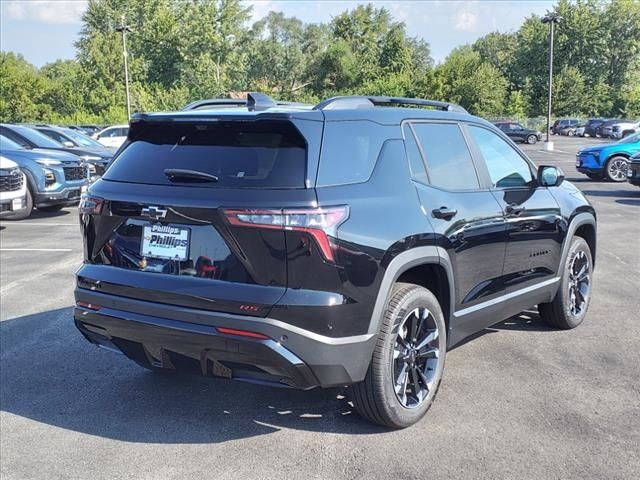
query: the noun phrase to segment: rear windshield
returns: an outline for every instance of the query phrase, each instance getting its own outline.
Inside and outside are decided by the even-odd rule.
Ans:
[[[103,178],[107,180],[125,182],[162,185],[173,185],[221,188],[304,188],[306,172],[306,142],[300,133],[289,121],[234,121],[203,123],[152,123],[131,125],[130,142],[114,161]],[[196,183],[183,178],[170,180],[165,169],[181,169],[199,172],[217,177],[217,182]]]

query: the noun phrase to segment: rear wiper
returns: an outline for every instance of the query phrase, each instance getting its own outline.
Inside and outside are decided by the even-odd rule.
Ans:
[[[171,168],[164,170],[164,174],[172,181],[181,182],[179,181],[188,182],[190,181],[195,182],[217,182],[220,180],[217,176],[203,172],[193,170],[183,169],[177,169]]]

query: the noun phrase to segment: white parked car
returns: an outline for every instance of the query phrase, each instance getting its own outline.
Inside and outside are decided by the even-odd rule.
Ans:
[[[621,120],[620,122],[612,125],[611,132],[611,138],[620,139],[630,135],[637,132],[640,127],[640,122],[634,121],[625,120]]]
[[[127,125],[117,125],[108,127],[92,135],[93,138],[102,144],[108,147],[119,148],[126,139],[128,134],[129,126]]]
[[[27,185],[26,178],[16,163],[4,157],[0,156],[0,218],[5,218],[20,219],[25,218],[27,204],[26,191]]]
[[[586,136],[585,135],[585,127],[587,127],[583,124],[577,126],[574,131],[575,136],[582,137]]]

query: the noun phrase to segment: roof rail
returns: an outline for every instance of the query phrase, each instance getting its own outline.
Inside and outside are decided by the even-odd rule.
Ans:
[[[464,108],[456,104],[432,100],[413,98],[378,96],[340,96],[330,98],[321,102],[314,107],[314,110],[343,109],[362,108],[371,108],[377,106],[391,106],[410,105],[426,107],[430,107],[440,110],[464,113],[468,113]]]
[[[208,99],[195,101],[187,105],[181,109],[182,111],[197,110],[203,109],[211,107],[225,108],[245,106],[252,110],[265,110],[269,108],[277,106],[298,105],[303,105],[297,102],[277,101],[267,95],[259,92],[248,92],[246,100],[240,99],[218,98]]]
[[[198,100],[193,102],[187,105],[181,109],[183,111],[196,110],[211,106],[226,107],[242,106],[246,105],[246,100],[223,98],[212,98],[214,99]]]

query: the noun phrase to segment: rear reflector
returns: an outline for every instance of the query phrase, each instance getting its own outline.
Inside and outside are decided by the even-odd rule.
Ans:
[[[349,212],[347,205],[321,208],[279,209],[230,209],[224,210],[224,214],[231,225],[245,227],[283,230],[304,232],[313,237],[324,258],[329,261],[334,262],[334,256],[330,237],[337,238],[336,229],[348,218]]]
[[[99,305],[94,304],[82,301],[76,301],[76,306],[96,311],[101,309],[101,306]]]
[[[228,328],[220,327],[215,327],[218,332],[224,334],[232,335],[251,338],[260,339],[267,339],[270,338],[260,333],[247,331]]]

